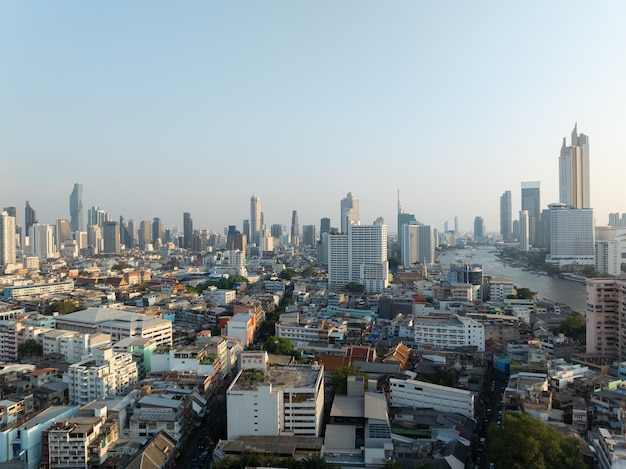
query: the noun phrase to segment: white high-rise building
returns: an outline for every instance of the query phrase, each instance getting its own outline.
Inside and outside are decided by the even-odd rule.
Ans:
[[[341,200],[341,212],[340,216],[341,224],[341,233],[347,233],[349,226],[354,224],[359,225],[359,201],[355,198],[353,193],[349,192],[345,198]]]
[[[578,135],[577,128],[575,124],[571,137],[571,146],[566,147],[566,139],[564,136],[559,158],[559,202],[568,206],[581,209],[591,208],[590,201],[589,151],[589,137],[583,134]]]
[[[349,225],[347,233],[329,235],[328,239],[329,243],[328,254],[329,263],[328,280],[330,288],[341,288],[351,282],[363,284],[367,292],[379,292],[388,286],[387,233],[387,226],[381,223],[370,225]]]
[[[31,226],[29,233],[29,241],[30,253],[34,256],[38,257],[41,260],[45,260],[56,257],[56,247],[54,233],[54,226],[50,225],[36,223]]]
[[[519,249],[526,252],[530,250],[530,238],[529,215],[528,210],[521,210],[519,213]]]
[[[434,263],[435,257],[436,237],[434,228],[430,225],[412,224],[406,224],[402,226],[402,244],[401,248],[402,264],[406,267],[419,263],[424,264],[430,264]]]
[[[595,270],[599,272],[616,276],[620,275],[621,271],[621,261],[623,253],[626,253],[626,228],[616,228],[611,226],[595,227]]]
[[[16,222],[15,218],[8,215],[8,212],[4,211],[0,215],[0,265],[4,266],[15,263],[16,259]]]
[[[593,210],[589,208],[581,209],[572,208],[564,204],[550,204],[550,254],[546,261],[561,267],[567,265],[595,265],[595,250]]]

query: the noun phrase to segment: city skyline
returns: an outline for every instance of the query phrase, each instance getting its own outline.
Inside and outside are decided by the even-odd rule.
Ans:
[[[590,138],[591,205],[598,225],[606,225],[610,212],[626,212],[617,195],[626,163],[620,154],[626,95],[623,86],[626,70],[619,60],[626,35],[621,26],[626,6],[616,2],[597,4],[555,2],[545,5],[443,4],[353,2],[288,4],[270,1],[241,8],[228,3],[178,5],[158,2],[126,4],[123,16],[115,4],[83,6],[17,2],[0,5],[0,37],[5,45],[0,56],[6,66],[0,80],[1,117],[0,202],[22,209],[28,199],[42,224],[69,217],[67,197],[76,181],[84,186],[83,209],[97,205],[116,217],[139,220],[161,218],[163,225],[182,228],[182,212],[192,213],[195,227],[219,230],[248,218],[250,193],[260,196],[266,225],[289,225],[290,214],[297,209],[300,225],[319,225],[320,218],[329,217],[333,226],[339,226],[337,202],[351,191],[360,202],[360,223],[371,223],[381,215],[395,233],[397,190],[404,208],[422,222],[441,229],[458,217],[461,231],[470,232],[475,216],[483,217],[488,232],[499,231],[499,195],[512,190],[512,213],[520,211],[519,183],[540,180],[542,208],[559,201],[559,158],[562,135],[568,135],[575,124]],[[584,17],[586,35],[572,35],[569,27]],[[565,81],[561,78],[575,60],[578,65]]]

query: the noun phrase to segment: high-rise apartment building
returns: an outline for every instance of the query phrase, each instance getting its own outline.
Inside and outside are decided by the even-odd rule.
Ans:
[[[102,236],[104,240],[104,246],[103,253],[116,254],[120,254],[121,250],[120,243],[120,239],[119,224],[116,222],[108,221],[104,223]]]
[[[261,205],[260,198],[252,194],[250,201],[250,238],[253,244],[258,246],[260,241],[261,233]]]
[[[21,226],[19,223],[18,211],[16,207],[12,206],[10,207],[4,207],[4,211],[6,211],[9,217],[13,217],[15,220],[16,247],[21,248],[21,237],[22,233]]]
[[[82,202],[83,187],[82,184],[75,183],[71,194],[69,200],[70,212],[71,232],[84,231],[83,207]]]
[[[30,230],[31,226],[39,222],[38,221],[36,215],[36,211],[30,206],[29,201],[26,201],[25,210],[25,236],[30,236]]]
[[[418,224],[414,214],[403,211],[400,202],[399,190],[398,192],[397,213],[397,225],[398,245],[402,251],[403,241],[403,225],[414,224]]]
[[[60,250],[61,245],[73,239],[73,232],[70,220],[64,219],[58,219],[56,227],[56,245]]]
[[[586,280],[586,319],[587,323],[586,332],[586,353],[601,355],[604,358],[619,361],[626,361],[626,341],[622,333],[626,328],[626,281],[622,279],[595,278]]]
[[[325,217],[320,219],[320,235],[324,233],[329,233],[331,228],[331,222],[330,218]]]
[[[526,252],[530,250],[530,244],[529,215],[528,210],[521,210],[519,213],[519,234],[518,238],[519,244],[519,249]]]
[[[139,249],[145,249],[146,245],[152,244],[152,228],[150,220],[142,220],[139,225],[138,235],[139,243]]]
[[[341,210],[340,221],[341,219],[341,233],[347,233],[350,225],[359,225],[359,201],[355,198],[353,193],[349,192],[345,198],[341,200],[340,208]]]
[[[541,211],[540,198],[540,181],[532,181],[530,182],[521,182],[521,211],[528,211],[528,220],[529,242],[532,247],[539,247],[541,244],[540,215]]]
[[[101,209],[97,206],[92,206],[88,211],[88,226],[99,225],[97,226],[103,227],[105,222],[111,221],[110,215],[105,211]]]
[[[500,198],[500,231],[502,238],[505,243],[512,241],[512,198],[511,191],[505,191]]]
[[[0,266],[5,266],[9,264],[14,264],[16,260],[16,223],[15,218],[11,216],[4,210],[0,215]]]
[[[608,226],[602,227],[595,227],[595,270],[600,273],[609,274],[617,277],[621,274],[622,246],[622,239],[626,238],[626,229],[622,228],[617,228]]]
[[[387,233],[387,228],[385,224],[357,225],[348,225],[348,233],[328,235],[328,283],[331,288],[343,288],[348,283],[352,282],[362,284],[367,292],[380,292],[388,286]]]
[[[550,204],[550,254],[545,260],[561,267],[568,265],[595,265],[595,249],[593,209],[576,209],[563,204]]]
[[[404,224],[402,227],[402,237],[403,243],[401,246],[402,266],[409,267],[417,263],[425,265],[434,263],[435,259],[436,236],[435,229],[429,225],[419,225],[414,223],[412,224]]]
[[[183,212],[183,248],[188,249],[192,249],[193,241],[193,221],[189,212]]]
[[[576,124],[571,135],[571,146],[566,146],[566,139],[564,136],[559,158],[559,202],[568,206],[576,208],[591,208],[590,201],[589,147],[589,137],[583,134],[578,134]]]
[[[56,257],[56,245],[54,239],[54,226],[50,225],[36,223],[31,225],[29,233],[29,250],[32,255],[37,257],[41,260],[46,260],[50,258]]]

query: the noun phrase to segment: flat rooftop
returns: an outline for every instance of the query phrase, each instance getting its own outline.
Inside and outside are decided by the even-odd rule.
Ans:
[[[261,370],[243,370],[236,380],[231,386],[230,390],[237,391],[254,390],[261,386],[267,386],[271,385],[276,388],[313,388],[323,368],[306,365],[287,365],[285,366],[268,366],[265,371]]]

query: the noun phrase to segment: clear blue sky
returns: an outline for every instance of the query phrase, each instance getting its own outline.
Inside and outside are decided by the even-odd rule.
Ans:
[[[84,184],[84,208],[97,204],[114,215],[141,220],[161,216],[166,226],[182,226],[182,212],[191,211],[195,227],[217,229],[249,218],[249,196],[259,195],[267,224],[290,224],[291,210],[298,209],[300,224],[317,224],[326,215],[339,226],[339,200],[352,190],[360,201],[362,224],[382,215],[395,233],[397,189],[404,209],[414,213],[419,220],[442,229],[444,221],[459,217],[461,229],[470,230],[475,216],[484,216],[489,231],[499,230],[499,197],[506,189],[513,192],[513,211],[519,210],[521,181],[542,181],[542,206],[558,200],[558,156],[563,136],[569,136],[574,125],[590,137],[592,206],[596,209],[597,224],[607,224],[609,211],[626,212],[624,138],[626,123],[626,2],[371,1],[120,1],[92,2],[3,0],[0,4],[0,207],[17,205],[22,218],[25,200],[29,200],[43,223],[69,217],[68,197],[75,181]]]

